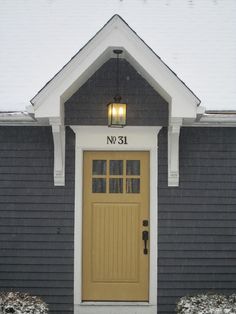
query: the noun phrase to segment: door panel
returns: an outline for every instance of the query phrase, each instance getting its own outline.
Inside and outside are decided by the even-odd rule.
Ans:
[[[92,210],[92,220],[91,227],[92,237],[91,250],[93,253],[93,258],[96,262],[92,264],[92,282],[138,282],[138,275],[139,261],[137,253],[139,244],[137,240],[138,239],[139,217],[139,208],[138,204],[118,204],[106,203],[108,204],[94,203]]]
[[[148,301],[149,271],[149,252],[145,255],[142,235],[143,230],[148,231],[148,226],[143,226],[143,220],[149,220],[149,152],[84,152],[84,156],[83,229],[83,282],[82,293],[83,301]]]

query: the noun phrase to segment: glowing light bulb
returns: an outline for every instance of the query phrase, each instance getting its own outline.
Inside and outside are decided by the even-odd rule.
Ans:
[[[117,114],[116,108],[114,106],[112,109],[112,115],[115,117]]]
[[[122,117],[124,112],[123,108],[121,106],[119,109],[119,116]]]

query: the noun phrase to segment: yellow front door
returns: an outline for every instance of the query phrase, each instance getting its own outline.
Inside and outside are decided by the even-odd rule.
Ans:
[[[149,296],[149,176],[149,152],[100,152],[85,151],[84,156],[83,205],[83,277],[82,296],[83,301],[149,301]]]

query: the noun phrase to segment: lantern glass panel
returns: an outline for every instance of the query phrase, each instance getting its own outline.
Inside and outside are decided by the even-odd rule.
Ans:
[[[108,106],[108,126],[113,127],[122,127],[126,125],[126,104],[116,103],[110,103]]]

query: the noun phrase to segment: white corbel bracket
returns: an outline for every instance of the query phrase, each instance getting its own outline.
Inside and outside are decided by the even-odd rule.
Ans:
[[[176,187],[179,186],[179,142],[180,128],[182,123],[182,119],[176,119],[175,121],[171,120],[171,124],[168,128],[168,186]]]
[[[65,184],[65,126],[61,124],[59,119],[55,119],[51,118],[50,121],[50,125],[52,126],[52,130],[54,146],[54,185],[57,186],[64,186]]]

